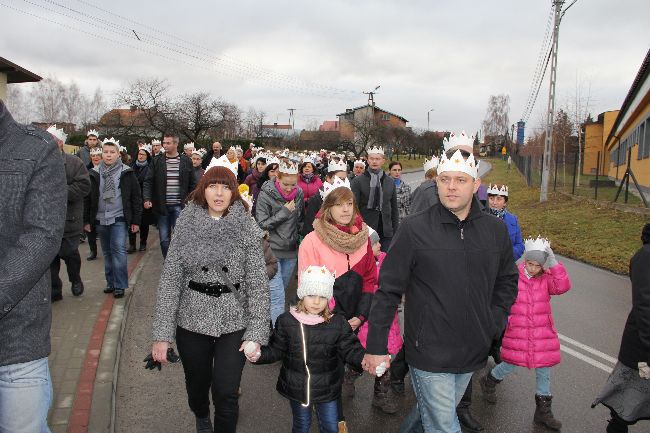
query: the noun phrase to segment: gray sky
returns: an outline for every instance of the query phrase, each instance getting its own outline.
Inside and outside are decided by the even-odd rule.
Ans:
[[[169,80],[175,93],[204,90],[237,104],[245,110],[252,107],[266,111],[270,122],[288,122],[287,108],[296,108],[296,128],[311,121],[336,120],[336,114],[367,102],[362,92],[381,85],[375,99],[378,106],[408,118],[412,127],[427,128],[427,111],[431,109],[431,129],[477,131],[484,116],[489,95],[503,93],[511,95],[511,123],[519,119],[525,107],[551,7],[551,0],[462,1],[374,0],[312,2],[279,0],[231,2],[187,0],[179,2],[112,0],[1,0],[0,3],[82,30],[77,31],[0,6],[0,55],[43,76],[55,76],[64,81],[74,80],[88,93],[100,84],[108,97],[128,80],[155,75]],[[560,32],[557,102],[559,108],[575,104],[576,82],[584,97],[590,94],[590,113],[619,108],[650,45],[646,0],[579,0],[565,13]],[[547,103],[548,79],[544,81],[528,127],[539,126]],[[138,41],[131,29],[141,34],[143,41]],[[95,5],[121,17],[101,11]]]

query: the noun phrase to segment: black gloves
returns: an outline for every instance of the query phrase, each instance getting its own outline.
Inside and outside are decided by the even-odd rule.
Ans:
[[[153,360],[151,352],[142,362],[146,362],[145,368],[147,369],[154,370],[156,367],[160,371],[162,367],[161,363]],[[168,348],[166,357],[168,362],[175,363],[181,360],[180,359],[179,355],[175,353],[174,348]]]

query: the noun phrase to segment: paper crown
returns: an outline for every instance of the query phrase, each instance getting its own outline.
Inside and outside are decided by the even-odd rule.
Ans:
[[[383,147],[381,147],[373,146],[368,149],[367,152],[368,155],[373,154],[377,154],[384,155],[384,151]]]
[[[119,145],[119,149],[120,153],[125,153],[127,152],[127,148],[125,146]]]
[[[443,140],[444,151],[445,153],[456,148],[460,148],[470,153],[474,152],[473,151],[474,136],[468,136],[463,130],[460,135],[457,135],[452,132],[448,139],[446,136]]]
[[[280,161],[276,156],[268,153],[266,157],[267,165],[272,164],[280,164]]]
[[[102,148],[98,146],[91,149],[90,149],[89,153],[91,156],[98,155],[102,155]]]
[[[219,158],[213,157],[209,164],[206,168],[204,174],[208,172],[211,168],[216,167],[224,167],[230,170],[236,177],[238,173],[238,162],[236,161],[231,164],[226,155],[223,155]]]
[[[365,168],[365,162],[362,160],[355,160],[354,162],[354,166],[361,166]]]
[[[67,139],[67,135],[62,128],[57,128],[55,123],[54,125],[49,126],[46,131],[52,135],[58,140],[62,141],[65,143]]]
[[[197,155],[202,158],[203,157],[205,153],[204,154],[204,149],[193,149],[191,154],[194,155],[196,154]]]
[[[193,142],[189,142],[184,145],[184,149],[194,149],[195,147],[194,143]]]
[[[302,164],[309,163],[313,165],[315,168],[316,164],[315,160],[314,158],[310,156],[307,156],[302,158]]]
[[[151,142],[151,146],[153,147],[155,145],[162,145],[161,141],[156,139],[153,139]]]
[[[525,252],[536,251],[546,251],[547,247],[550,247],[550,242],[545,238],[539,236],[535,239],[531,238],[527,238],[524,242]]]
[[[438,174],[454,171],[466,173],[475,179],[478,178],[478,166],[472,154],[465,160],[460,150],[461,149],[455,151],[451,158],[447,158],[446,154],[443,154],[440,160],[437,168]]]
[[[347,177],[343,180],[338,177],[339,176],[335,176],[332,183],[325,181],[323,184],[323,188],[321,196],[324,200],[334,189],[343,188],[352,189],[348,178]]]
[[[119,148],[121,147],[119,144],[119,140],[117,140],[113,137],[109,137],[111,138],[105,138],[102,142],[102,146],[108,143],[111,143],[115,145]]]
[[[328,165],[328,173],[330,173],[338,171],[346,171],[347,173],[347,168],[348,168],[346,163],[342,161],[338,161],[340,162],[330,162]]]
[[[279,165],[279,171],[284,174],[290,175],[294,175],[298,174],[298,165],[292,162],[281,162]]]
[[[315,266],[313,265],[306,268],[301,274],[300,282],[297,291],[297,295],[299,299],[303,299],[306,296],[320,296],[330,300],[333,295],[333,286],[336,278],[336,274],[331,272],[324,266]]]
[[[150,156],[152,153],[152,146],[149,144],[144,144],[140,149],[140,150],[144,150],[148,152]]]
[[[91,136],[95,136],[97,139],[99,136],[99,132],[97,130],[93,129],[92,129],[88,131],[86,136],[88,137]]]
[[[508,197],[508,186],[506,185],[502,185],[500,189],[497,184],[491,185],[493,184],[490,184],[487,190],[487,194],[490,195],[496,195],[501,196]]]
[[[440,161],[438,157],[434,156],[432,156],[432,158],[427,160],[426,158],[423,165],[424,170],[425,174],[428,170],[435,169],[438,167]]]
[[[252,210],[253,204],[254,201],[253,198],[249,193],[248,191],[243,191],[245,192],[241,192],[240,195],[241,199],[248,205],[249,212],[253,211]]]

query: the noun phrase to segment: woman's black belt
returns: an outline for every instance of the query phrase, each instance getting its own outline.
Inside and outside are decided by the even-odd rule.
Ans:
[[[189,281],[188,287],[193,290],[213,297],[219,297],[225,293],[232,293],[231,289],[225,284],[217,283],[198,283],[193,281]],[[235,288],[239,289],[240,285],[239,283],[234,284]]]

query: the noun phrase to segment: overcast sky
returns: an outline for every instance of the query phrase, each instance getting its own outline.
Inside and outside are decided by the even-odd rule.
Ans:
[[[250,106],[267,112],[269,122],[287,123],[287,108],[296,108],[296,128],[314,121],[336,120],[336,114],[366,103],[367,97],[360,93],[381,85],[375,98],[377,106],[408,118],[410,127],[427,128],[427,111],[431,109],[431,129],[476,131],[485,115],[489,95],[504,93],[511,96],[510,122],[520,119],[528,98],[552,2],[548,0],[369,1],[365,0],[293,1],[210,1],[188,0],[176,2],[144,0],[100,2],[96,0],[4,0],[0,3],[61,23],[56,24],[0,6],[0,55],[42,76],[54,76],[64,81],[74,80],[88,93],[99,85],[109,97],[127,81],[142,77],[156,76],[167,79],[177,93],[205,90],[239,105],[246,111]],[[567,12],[561,24],[557,92],[557,107],[574,106],[577,82],[585,98],[589,93],[591,113],[619,108],[650,45],[647,0],[578,0]],[[528,125],[539,126],[547,103],[548,83],[546,78]]]

